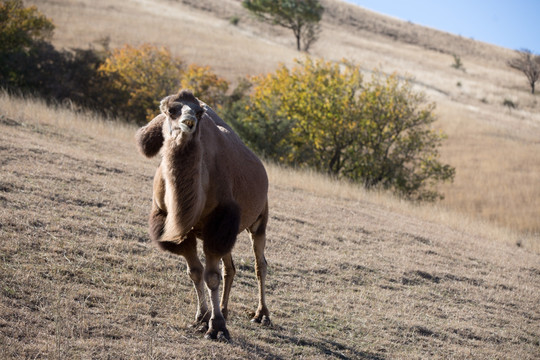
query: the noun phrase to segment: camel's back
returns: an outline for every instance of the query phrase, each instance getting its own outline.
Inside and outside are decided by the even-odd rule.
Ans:
[[[265,168],[260,160],[241,140],[228,124],[223,121],[213,110],[207,107],[203,120],[204,128],[203,138],[205,143],[206,161],[208,169],[209,180],[216,191],[216,198],[231,196],[237,202],[241,209],[242,215],[240,230],[247,228],[255,222],[266,206],[268,187],[268,180]]]

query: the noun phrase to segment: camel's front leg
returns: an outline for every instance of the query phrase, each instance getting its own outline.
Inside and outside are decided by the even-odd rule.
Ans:
[[[205,336],[208,339],[217,339],[219,337],[228,341],[231,339],[225,323],[225,319],[220,309],[219,294],[220,275],[219,264],[221,257],[210,253],[205,253],[206,257],[206,264],[204,274],[204,278],[209,292],[212,311],[209,323],[209,328]]]
[[[204,331],[210,319],[210,313],[208,310],[204,288],[204,283],[203,279],[204,269],[202,264],[197,255],[197,244],[195,235],[193,233],[189,233],[183,243],[185,245],[182,254],[186,259],[188,267],[188,273],[193,282],[197,294],[198,306],[195,319],[194,328],[203,325]]]

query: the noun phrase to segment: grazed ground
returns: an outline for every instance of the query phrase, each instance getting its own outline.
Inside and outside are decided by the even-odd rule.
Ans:
[[[248,238],[241,235],[233,253],[238,272],[231,295],[229,327],[233,341],[229,344],[208,342],[189,327],[195,312],[196,299],[183,260],[156,250],[146,236],[146,218],[150,203],[152,177],[157,161],[148,161],[137,153],[131,137],[135,130],[95,131],[89,122],[72,113],[71,126],[38,121],[41,111],[33,110],[16,116],[0,114],[0,352],[2,358],[120,359],[139,358],[246,358],[279,359],[298,358],[377,359],[414,358],[537,359],[540,355],[540,256],[522,248],[512,247],[448,226],[415,218],[366,199],[355,200],[321,195],[276,181],[270,190],[271,213],[267,258],[271,269],[268,278],[268,298],[274,326],[263,329],[248,322],[257,304],[253,259]]]

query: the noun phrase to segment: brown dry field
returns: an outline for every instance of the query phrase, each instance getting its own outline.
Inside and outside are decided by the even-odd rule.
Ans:
[[[231,294],[229,328],[233,341],[229,344],[209,342],[188,328],[195,314],[196,298],[183,260],[159,251],[147,241],[146,220],[150,205],[152,177],[158,160],[147,160],[137,153],[133,139],[135,128],[66,109],[54,109],[34,100],[19,100],[0,93],[0,358],[12,359],[181,359],[248,358],[273,359],[423,359],[427,358],[536,359],[540,357],[540,253],[539,229],[540,171],[540,119],[537,99],[527,93],[526,81],[503,65],[513,52],[375,15],[333,0],[325,0],[329,10],[321,38],[311,54],[337,60],[345,56],[368,70],[374,67],[413,75],[417,87],[438,103],[439,126],[450,136],[442,151],[444,159],[458,168],[455,183],[442,187],[447,200],[435,205],[414,205],[381,193],[368,193],[352,185],[334,182],[312,173],[296,173],[269,164],[271,209],[267,253],[269,265],[268,299],[274,325],[268,329],[250,324],[249,317],[257,305],[253,258],[247,236],[241,235],[233,253],[238,272]],[[244,14],[235,0],[166,0],[93,1],[43,0],[33,2],[56,22],[55,45],[65,47],[83,47],[109,35],[114,46],[147,42],[166,46],[187,61],[209,66],[234,83],[238,76],[271,71],[281,62],[289,64],[299,56],[288,33],[257,24]],[[466,72],[451,69],[453,51],[461,55]],[[520,105],[511,113],[501,105],[506,97]],[[240,14],[239,26],[230,25],[228,16]]]
[[[492,225],[481,224],[430,205],[412,205],[383,194],[368,193],[350,185],[336,183],[315,174],[290,172],[268,164],[271,183],[270,193],[271,215],[266,256],[270,265],[267,288],[273,326],[265,329],[248,321],[257,304],[253,259],[248,238],[241,234],[233,253],[238,271],[232,291],[228,326],[233,339],[229,344],[209,342],[189,327],[195,312],[196,298],[183,260],[158,250],[147,240],[146,219],[150,207],[152,178],[158,160],[146,160],[136,151],[133,136],[136,129],[64,109],[52,109],[37,101],[13,99],[2,93],[0,127],[0,353],[2,359],[215,359],[280,359],[299,358],[322,359],[468,358],[483,359],[536,359],[540,354],[540,254],[528,246],[516,247],[513,240],[506,244],[507,234]]]

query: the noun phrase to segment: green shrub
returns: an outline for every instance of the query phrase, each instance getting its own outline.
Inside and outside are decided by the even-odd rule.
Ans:
[[[505,98],[503,102],[503,106],[507,107],[509,110],[518,108],[517,107],[517,104],[511,100],[507,98]]]
[[[240,17],[238,15],[234,15],[229,18],[229,23],[235,26],[237,26],[238,25],[240,21]]]
[[[465,71],[465,69],[461,60],[460,56],[453,54],[454,62],[451,66],[456,69],[459,70]]]
[[[0,53],[13,52],[23,50],[28,50],[37,41],[44,41],[49,40],[52,35],[54,28],[52,21],[39,12],[35,6],[24,7],[22,0],[3,0],[0,4]]]
[[[34,6],[25,8],[21,0],[8,0],[0,2],[0,85],[4,87],[26,87],[29,80],[32,81],[32,77],[40,68],[39,64],[35,64],[36,54],[42,53],[47,44],[47,40],[51,37],[54,27],[52,21],[39,12]]]

